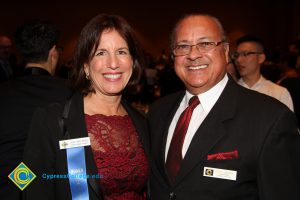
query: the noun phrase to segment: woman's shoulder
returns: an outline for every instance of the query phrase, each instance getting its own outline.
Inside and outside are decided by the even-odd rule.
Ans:
[[[145,118],[145,113],[144,113],[141,111],[133,107],[128,101],[124,100],[122,100],[122,104],[126,110],[127,112],[130,117],[138,118],[142,120],[146,119]]]

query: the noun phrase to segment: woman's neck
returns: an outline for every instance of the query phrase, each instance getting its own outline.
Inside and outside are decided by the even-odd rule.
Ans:
[[[124,108],[121,104],[121,95],[117,96],[108,96],[100,95],[95,93],[91,93],[84,97],[84,112],[87,114],[92,115],[97,114],[101,114],[109,116],[114,115],[120,115],[122,116],[127,114],[126,110]]]

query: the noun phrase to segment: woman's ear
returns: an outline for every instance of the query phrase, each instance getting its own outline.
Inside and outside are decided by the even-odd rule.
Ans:
[[[89,75],[89,66],[86,64],[84,64],[84,70],[86,75]]]
[[[90,80],[90,76],[89,67],[87,64],[84,64],[84,68],[85,76],[87,80]]]

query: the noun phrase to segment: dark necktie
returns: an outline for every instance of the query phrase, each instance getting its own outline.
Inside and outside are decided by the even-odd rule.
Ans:
[[[166,168],[168,171],[169,175],[173,182],[174,182],[176,176],[180,168],[181,162],[183,158],[182,157],[182,149],[184,140],[194,108],[200,103],[200,102],[197,96],[193,96],[189,101],[189,105],[181,114],[176,126],[171,142],[168,153],[166,163]]]

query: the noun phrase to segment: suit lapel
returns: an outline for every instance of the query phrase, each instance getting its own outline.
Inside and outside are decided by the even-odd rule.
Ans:
[[[230,78],[220,97],[197,131],[194,136],[192,140],[188,150],[183,161],[179,172],[177,178],[176,176],[175,185],[176,185],[182,181],[193,169],[197,165],[205,160],[207,155],[222,138],[228,134],[226,130],[226,121],[230,119],[234,116],[236,108],[236,104],[237,94],[236,85]]]
[[[83,105],[83,97],[81,94],[77,93],[72,97],[72,101],[71,105],[68,119],[66,119],[66,128],[68,131],[70,135],[70,139],[76,138],[87,137],[88,135],[86,126],[85,121]],[[92,175],[98,174],[98,171],[95,163],[91,146],[86,146],[85,148],[86,170],[87,174]],[[88,178],[90,179],[87,179],[88,183],[92,189],[101,200],[101,191],[99,179],[92,178]]]

